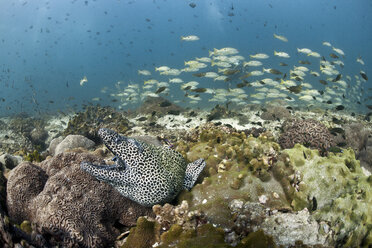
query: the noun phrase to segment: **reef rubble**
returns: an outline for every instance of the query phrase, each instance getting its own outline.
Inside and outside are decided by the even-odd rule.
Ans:
[[[12,120],[3,120],[3,128],[9,136],[8,143],[15,137],[20,137],[20,145],[5,145],[0,157],[0,245],[7,247],[63,246],[68,247],[311,247],[368,247],[372,245],[372,178],[371,173],[372,125],[355,117],[338,114],[307,112],[290,109],[286,110],[279,106],[261,108],[250,106],[242,113],[221,106],[214,109],[213,119],[210,112],[183,109],[177,116],[166,111],[153,115],[150,104],[142,114],[140,108],[136,113],[124,114],[109,108],[96,106],[88,108],[63,123],[56,121],[31,121],[33,129],[18,129],[28,135],[23,136],[8,127]],[[146,208],[121,196],[113,187],[90,176],[80,169],[80,161],[87,161],[99,164],[112,164],[110,151],[101,145],[94,132],[101,126],[112,128],[124,135],[170,147],[181,153],[188,162],[201,158],[205,159],[206,166],[195,185],[190,191],[183,190],[173,202]],[[46,128],[48,135],[42,132],[33,131],[37,125]],[[20,127],[27,125],[18,119]],[[284,114],[275,114],[282,109]]]

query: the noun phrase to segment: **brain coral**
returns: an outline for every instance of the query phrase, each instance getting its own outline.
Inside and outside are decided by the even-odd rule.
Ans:
[[[106,247],[112,244],[121,231],[118,227],[124,228],[134,225],[138,217],[144,215],[151,215],[151,209],[143,207],[132,201],[123,197],[112,187],[105,183],[100,182],[81,170],[79,165],[83,161],[89,161],[95,163],[102,163],[102,159],[91,154],[83,153],[62,153],[37,165],[27,162],[19,164],[16,168],[11,171],[7,185],[7,205],[11,219],[19,223],[26,219],[35,224],[37,233],[41,233],[45,237],[50,237],[48,241],[52,246],[58,244],[67,247]]]
[[[283,125],[283,132],[279,139],[279,143],[283,149],[293,148],[296,143],[301,144],[307,147],[322,150],[326,150],[333,145],[333,139],[330,132],[328,130],[324,125],[317,121],[312,119],[307,119],[303,120],[296,120],[286,121]]]

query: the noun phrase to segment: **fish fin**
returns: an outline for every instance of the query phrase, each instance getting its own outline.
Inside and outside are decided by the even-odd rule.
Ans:
[[[185,189],[190,190],[191,190],[195,183],[199,175],[202,171],[204,168],[206,164],[204,160],[205,159],[199,159],[189,164],[188,164],[185,172],[185,176],[183,185]]]
[[[210,51],[209,49],[209,56],[210,58],[213,54],[213,51]]]

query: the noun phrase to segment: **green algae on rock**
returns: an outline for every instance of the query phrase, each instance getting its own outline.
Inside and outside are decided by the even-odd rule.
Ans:
[[[208,172],[202,184],[197,185],[189,192],[184,192],[179,196],[178,201],[187,200],[191,210],[197,210],[203,212],[207,220],[211,223],[228,230],[225,235],[239,236],[234,239],[242,241],[249,234],[260,228],[267,234],[272,235],[276,244],[285,246],[299,244],[332,246],[336,245],[347,246],[354,244],[367,246],[371,243],[372,237],[370,229],[372,212],[371,192],[372,176],[366,177],[362,171],[352,149],[345,150],[341,153],[335,154],[330,151],[327,157],[322,157],[317,150],[312,150],[298,144],[293,148],[280,151],[277,144],[263,135],[258,138],[246,137],[238,133],[222,127],[209,127],[200,129],[194,134],[191,142],[178,142],[178,148],[183,149],[187,158],[203,157],[207,160]],[[288,239],[281,237],[285,230],[296,230],[291,228],[297,226],[293,223],[299,223],[297,230],[307,230],[304,235],[292,236],[288,234]],[[275,218],[294,220],[290,227],[275,222]],[[240,223],[236,216],[249,216],[255,212],[256,217]],[[261,212],[257,210],[259,206],[264,207]],[[245,206],[237,209],[236,206]]]
[[[193,161],[197,158],[203,158],[206,162],[206,168],[203,173],[207,176],[215,174],[218,172],[229,170],[235,164],[245,167],[248,163],[251,170],[258,174],[260,174],[264,167],[267,169],[272,165],[280,148],[278,144],[274,142],[270,133],[264,133],[257,139],[251,136],[247,137],[244,132],[238,132],[231,128],[224,126],[216,127],[210,124],[206,124],[188,134],[187,138],[176,143],[176,150],[185,156],[189,161]],[[253,161],[252,159],[257,159]]]
[[[313,211],[313,216],[319,221],[327,222],[334,234],[334,242],[345,246],[354,245],[358,246],[367,244],[371,245],[372,205],[372,177],[365,176],[357,160],[356,161],[353,149],[344,149],[343,153],[329,154],[328,157],[321,157],[318,151],[309,149],[297,144],[293,149],[285,150],[292,162],[293,169],[298,172],[300,182],[296,185],[302,184],[294,194],[296,199],[292,203],[294,210],[299,210],[305,207]],[[303,162],[298,162],[302,156]]]

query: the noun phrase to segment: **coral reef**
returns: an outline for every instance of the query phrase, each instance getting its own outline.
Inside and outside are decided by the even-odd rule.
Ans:
[[[18,223],[28,219],[34,226],[33,231],[49,238],[47,241],[52,245],[62,245],[68,247],[78,246],[91,247],[105,247],[111,244],[122,230],[135,224],[138,217],[144,215],[151,215],[151,209],[143,207],[123,197],[109,185],[98,181],[80,169],[80,162],[85,161],[102,163],[102,158],[86,153],[61,153],[56,156],[37,165],[26,162],[20,164],[10,172],[7,188],[7,204],[10,218]]]
[[[371,187],[372,177],[364,175],[351,149],[335,154],[330,151],[327,157],[321,156],[319,150],[312,150],[298,144],[292,148],[281,151],[275,143],[271,141],[268,134],[262,134],[257,138],[246,136],[223,127],[210,127],[201,127],[185,138],[191,141],[187,142],[181,141],[177,143],[177,149],[184,150],[188,158],[206,156],[209,171],[201,184],[196,185],[190,192],[184,192],[178,197],[179,202],[186,200],[191,211],[201,211],[208,222],[223,228],[225,232],[225,240],[228,244],[237,245],[243,242],[251,234],[261,230],[267,235],[271,236],[277,245],[289,246],[304,245],[338,246],[361,245],[371,244],[372,204]]]
[[[91,140],[95,142],[100,142],[100,138],[96,135],[99,128],[104,127],[108,128],[113,129],[118,132],[123,134],[130,129],[130,124],[126,117],[126,113],[117,111],[113,108],[109,107],[93,106],[87,106],[83,112],[77,113],[74,117],[69,120],[67,128],[64,130],[63,135],[66,136],[70,134],[78,134],[86,137]]]
[[[15,117],[5,122],[1,122],[3,123],[0,127],[0,153],[7,153],[12,154],[20,150],[31,151],[37,148],[42,148],[39,143],[38,145],[32,143],[31,136],[31,132],[36,124],[38,125],[42,125],[43,121],[38,121],[32,118],[23,117]]]
[[[225,106],[217,104],[210,112],[207,117],[207,121],[217,120],[217,119],[234,117],[238,115],[236,112],[230,109],[227,103]]]
[[[151,114],[154,116],[160,117],[167,114],[172,114],[177,115],[185,111],[183,108],[173,103],[162,97],[147,97],[142,104],[136,111],[137,113],[142,114]]]
[[[181,140],[175,143],[176,150],[183,154],[190,162],[200,157],[206,160],[206,169],[203,170],[204,175],[212,175],[218,172],[229,170],[233,165],[238,164],[242,166],[249,164],[250,168],[263,179],[267,173],[262,168],[268,169],[273,163],[280,148],[278,144],[273,142],[273,138],[269,132],[265,132],[257,139],[251,136],[247,137],[244,131],[238,133],[235,129],[225,126],[220,126],[216,127],[212,124],[208,123],[190,132]]]
[[[332,146],[334,142],[332,136],[328,130],[324,125],[317,121],[312,119],[298,120],[294,119],[294,120],[287,121],[282,125],[283,132],[279,139],[279,143],[283,149],[292,148],[296,144],[301,144],[311,148],[318,149],[322,151],[325,151]]]
[[[272,120],[270,121],[276,120],[289,119],[291,116],[291,114],[289,110],[282,106],[271,105],[267,105],[269,106],[266,106],[263,112],[260,116],[263,120]]]

